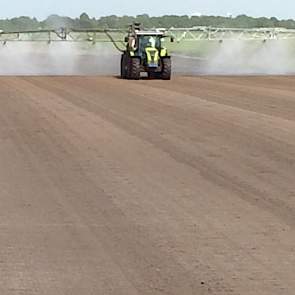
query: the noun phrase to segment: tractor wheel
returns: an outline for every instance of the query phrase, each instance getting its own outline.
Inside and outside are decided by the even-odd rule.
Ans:
[[[169,58],[163,58],[162,61],[162,67],[161,78],[164,80],[170,80],[171,78],[171,59]]]
[[[134,57],[130,59],[129,67],[130,65],[129,72],[129,77],[130,79],[139,80],[140,78],[140,70],[141,66],[140,63],[140,59]]]
[[[128,58],[125,52],[123,55],[122,53],[121,60],[121,78],[123,79],[127,79],[128,77]]]

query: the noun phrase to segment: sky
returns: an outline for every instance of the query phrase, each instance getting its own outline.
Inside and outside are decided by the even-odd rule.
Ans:
[[[273,16],[283,19],[291,18],[295,19],[295,0],[186,0],[182,1],[178,0],[144,0],[140,1],[106,0],[35,0],[0,0],[1,9],[0,10],[0,18],[9,18],[23,15],[36,17],[40,20],[45,18],[51,14],[56,14],[77,17],[83,12],[87,13],[92,17],[97,17],[114,14],[119,15],[135,15],[145,13],[155,16],[166,14],[175,14],[179,15],[186,14],[190,15],[194,14],[217,15],[232,15],[245,14],[253,16]]]

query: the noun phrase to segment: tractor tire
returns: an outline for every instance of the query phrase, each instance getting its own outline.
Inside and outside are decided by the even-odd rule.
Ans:
[[[134,57],[130,59],[129,66],[130,66],[129,71],[129,79],[138,80],[140,79],[140,71],[141,67],[140,62],[140,58],[138,58]]]
[[[128,57],[126,53],[123,53],[121,57],[121,78],[124,79],[128,79]]]
[[[171,67],[172,69],[171,63],[171,59],[169,58],[163,58],[162,61],[162,66],[161,79],[166,80],[170,80],[171,78]]]

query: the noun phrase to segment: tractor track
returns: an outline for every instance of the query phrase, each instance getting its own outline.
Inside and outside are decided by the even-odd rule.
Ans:
[[[111,77],[0,77],[0,105],[0,294],[80,294],[154,294],[193,294],[243,294],[248,295],[293,294],[295,286],[295,183],[295,120],[294,77],[261,76],[257,77],[192,77],[178,76],[169,81],[127,81]]]

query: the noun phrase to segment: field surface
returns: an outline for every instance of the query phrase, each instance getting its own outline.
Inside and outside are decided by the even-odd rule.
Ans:
[[[0,294],[7,295],[98,295],[161,295],[231,294],[260,295],[295,294],[295,90],[294,77],[205,77],[176,77],[170,82],[144,80],[136,82],[107,77],[0,77]]]

